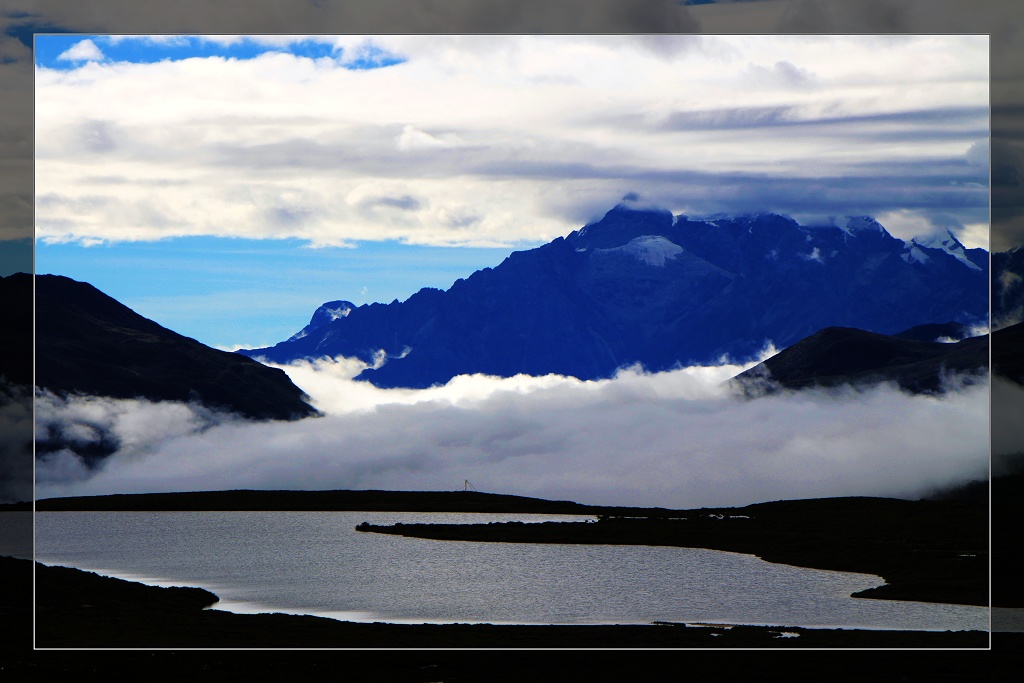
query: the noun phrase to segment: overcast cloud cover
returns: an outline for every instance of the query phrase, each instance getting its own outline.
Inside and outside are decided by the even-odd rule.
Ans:
[[[586,381],[556,376],[499,378],[461,375],[447,385],[426,390],[383,390],[350,379],[364,367],[357,361],[340,359],[285,367],[294,381],[308,391],[325,416],[294,422],[253,423],[180,404],[89,398],[66,401],[43,395],[37,402],[37,423],[47,429],[60,426],[87,441],[99,426],[119,436],[123,447],[97,472],[88,471],[68,452],[45,456],[37,465],[37,497],[159,491],[237,489],[329,489],[456,490],[467,478],[478,490],[602,504],[690,507],[746,504],[769,500],[845,495],[918,496],[940,487],[988,476],[988,391],[986,382],[938,398],[907,395],[885,385],[866,391],[806,391],[742,401],[720,384],[745,368],[731,365],[648,374],[626,369],[612,380]]]
[[[493,246],[538,245],[602,215],[629,190],[677,213],[772,210],[810,219],[832,214],[872,214],[900,238],[951,227],[967,246],[988,246],[988,36],[426,36],[326,37],[159,39],[200,48],[209,43],[256,46],[250,59],[209,56],[137,64],[110,58],[120,44],[154,39],[86,36],[36,73],[36,237],[84,244],[198,235],[268,238],[296,237],[321,246],[391,239],[413,244]],[[312,57],[293,52],[312,41],[322,43]]]

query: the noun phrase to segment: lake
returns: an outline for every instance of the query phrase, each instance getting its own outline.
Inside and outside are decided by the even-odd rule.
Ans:
[[[445,513],[298,512],[49,512],[36,514],[36,560],[47,564],[70,566],[155,585],[203,586],[221,597],[215,608],[241,613],[276,612],[319,615],[350,621],[408,623],[626,624],[661,621],[920,630],[989,630],[989,609],[983,607],[849,598],[850,593],[883,584],[877,576],[801,568],[764,562],[753,556],[712,550],[634,546],[554,545],[436,541],[354,531],[357,523],[471,523],[512,521],[580,520],[573,516]]]

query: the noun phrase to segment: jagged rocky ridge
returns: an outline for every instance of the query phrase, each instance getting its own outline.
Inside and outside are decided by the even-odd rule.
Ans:
[[[357,377],[381,387],[424,387],[446,382],[457,374],[483,373],[501,376],[556,373],[587,379],[611,377],[619,368],[637,363],[654,372],[682,365],[717,362],[724,354],[737,361],[754,357],[770,341],[781,349],[829,326],[851,327],[889,335],[916,325],[950,321],[969,325],[988,319],[988,252],[964,247],[953,239],[904,243],[869,217],[846,218],[827,226],[805,226],[778,214],[692,218],[620,204],[598,221],[538,248],[513,253],[497,267],[484,269],[454,283],[448,290],[422,289],[404,302],[356,306],[344,301],[325,303],[302,332],[273,347],[240,351],[245,355],[277,362],[338,356],[355,357],[374,365]]]

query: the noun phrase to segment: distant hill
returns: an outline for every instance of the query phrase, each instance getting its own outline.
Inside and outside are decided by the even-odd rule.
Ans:
[[[780,388],[799,389],[820,386],[859,385],[890,381],[912,393],[937,393],[942,391],[943,374],[954,372],[980,372],[988,369],[989,345],[988,335],[970,338],[954,343],[940,343],[879,334],[851,328],[829,327],[801,340],[772,357],[735,377],[731,382],[751,395]]]
[[[338,299],[318,308],[306,329],[272,347],[239,351],[243,355],[279,362],[343,355],[375,364],[357,377],[382,387],[424,387],[446,382],[458,374],[484,373],[501,376],[556,373],[586,379],[611,377],[619,368],[639,363],[652,372],[681,365],[715,363],[725,354],[736,360],[754,358],[769,340],[781,349],[829,326],[851,327],[891,335],[915,326],[945,321],[968,325],[988,321],[988,252],[965,247],[953,238],[903,242],[870,217],[843,217],[828,225],[801,225],[789,217],[773,214],[691,217],[635,208],[626,202],[615,207],[600,220],[535,249],[513,253],[498,266],[484,269],[454,283],[447,291],[425,288],[403,302],[357,306]]]
[[[251,419],[291,420],[318,414],[307,402],[304,393],[279,369],[270,368],[238,354],[213,349],[174,332],[138,314],[91,285],[60,276],[42,275],[35,277],[36,307],[36,386],[62,395],[81,394],[122,398],[144,398],[155,401],[195,401],[212,408],[230,411]],[[17,274],[5,279],[18,288],[31,287],[31,275]]]

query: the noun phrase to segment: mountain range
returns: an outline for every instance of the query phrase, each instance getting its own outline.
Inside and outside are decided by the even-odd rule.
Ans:
[[[936,323],[985,324],[988,316],[989,254],[984,249],[967,249],[950,233],[941,238],[900,241],[871,217],[843,217],[822,225],[804,225],[779,214],[688,216],[635,207],[624,201],[597,221],[540,247],[513,253],[500,264],[458,280],[447,290],[424,288],[405,301],[357,306],[345,300],[329,301],[315,311],[306,328],[273,347],[242,350],[238,353],[279,363],[335,356],[357,357],[370,366],[357,377],[380,387],[423,387],[444,383],[459,374],[481,373],[498,376],[560,374],[585,379],[607,378],[623,367],[638,364],[653,372],[684,365],[717,363],[724,357],[739,361],[753,359],[770,343],[782,349],[827,327],[849,327],[890,336],[913,326]]]

